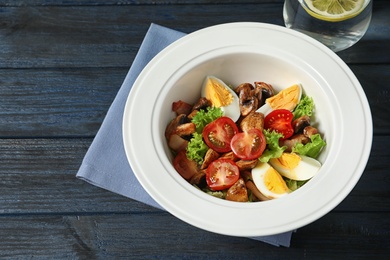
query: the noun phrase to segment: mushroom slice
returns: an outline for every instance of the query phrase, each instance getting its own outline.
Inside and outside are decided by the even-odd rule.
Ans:
[[[255,82],[254,88],[252,90],[252,95],[258,99],[260,101],[262,100],[263,92],[263,90],[261,84],[257,84],[260,82]]]
[[[231,151],[232,152],[228,152],[221,155],[220,158],[230,159],[231,160],[236,161],[240,159]]]
[[[217,159],[220,155],[219,153],[210,148],[211,149],[208,149],[205,155],[204,161],[203,162],[201,166],[201,169],[206,169],[210,163]]]
[[[244,83],[237,87],[236,92],[238,92],[239,102],[241,115],[243,116],[247,116],[252,110],[256,110],[258,107],[259,102],[252,91],[253,90],[253,86],[252,85],[248,83]]]
[[[306,115],[305,115],[293,120],[292,124],[293,130],[294,128],[294,133],[302,133],[303,129],[308,126],[310,125],[310,117]]]
[[[263,82],[254,82],[255,86],[255,90],[256,89],[260,88],[262,93],[261,96],[261,98],[259,100],[259,106],[262,106],[265,102],[266,99],[270,97],[274,96],[275,92],[271,84],[270,84]]]
[[[264,121],[264,114],[255,111],[251,111],[246,117],[244,117],[240,123],[240,127],[243,132],[248,131],[251,129],[256,128],[260,130],[261,131],[263,131]]]
[[[196,127],[194,123],[191,122],[189,123],[182,124],[177,126],[175,131],[174,133],[180,136],[187,136],[192,134],[196,132]]]
[[[181,152],[179,151],[184,150],[186,149],[188,145],[188,141],[184,139],[180,136],[176,134],[172,134],[168,140],[168,145],[170,148],[176,152]]]
[[[199,171],[192,176],[189,181],[192,184],[199,185],[205,181],[205,174],[206,176],[205,170],[200,170],[202,171]]]
[[[240,202],[247,202],[248,200],[248,194],[246,186],[244,181],[241,177],[239,180],[228,189],[226,196],[226,200]]]
[[[254,87],[253,86],[251,83],[243,83],[241,84],[235,88],[235,91],[238,96],[239,94],[242,90],[249,92],[252,91]]]
[[[303,134],[309,138],[313,135],[318,134],[318,129],[314,127],[310,126],[306,126],[303,130]]]
[[[303,134],[296,134],[289,139],[283,140],[279,142],[280,147],[281,146],[285,146],[287,147],[285,151],[286,152],[291,152],[293,147],[298,143],[306,144],[306,143],[310,142],[310,139],[306,136]]]
[[[251,180],[249,180],[245,183],[247,188],[248,189],[249,189],[255,197],[261,201],[265,201],[270,200],[270,199],[261,193],[256,186]]]
[[[258,159],[253,159],[255,160],[240,160],[236,161],[236,165],[237,165],[240,171],[250,170],[254,168],[257,164],[258,163]]]
[[[188,119],[192,120],[194,117],[199,111],[200,110],[192,110],[188,116],[187,115]]]
[[[197,102],[198,103],[195,103],[192,109],[193,110],[197,110],[206,109],[206,108],[211,106],[212,105],[210,101],[206,98],[205,97],[201,97]]]
[[[184,114],[180,114],[175,118],[171,120],[171,121],[166,128],[165,132],[165,136],[169,141],[169,139],[172,134],[176,134],[177,127],[180,125],[188,122],[187,116]]]
[[[271,200],[268,198],[260,192],[254,183],[253,183],[251,171],[241,171],[241,175],[243,178],[245,182],[246,188],[250,191],[252,195],[251,197],[251,201],[260,201]]]

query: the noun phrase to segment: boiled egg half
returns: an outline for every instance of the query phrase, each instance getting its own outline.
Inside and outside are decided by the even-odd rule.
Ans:
[[[311,179],[319,170],[321,166],[321,163],[313,158],[293,153],[283,153],[281,157],[277,158],[272,158],[269,162],[281,175],[290,179],[295,180],[303,181]]]
[[[284,89],[277,94],[273,96],[266,99],[265,104],[258,109],[257,112],[261,112],[265,115],[269,114],[272,110],[281,109],[286,109],[290,111],[291,111],[296,107],[299,102],[301,98],[302,92],[302,88],[300,84],[295,84],[285,89]]]
[[[265,196],[270,199],[274,199],[279,198],[288,194],[289,193],[289,189],[286,184],[286,183],[282,177],[270,164],[266,163],[258,162],[255,168],[253,168],[251,172],[253,181],[258,190]]]
[[[236,93],[220,79],[213,76],[207,76],[204,81],[201,91],[201,96],[207,98],[212,104],[215,107],[221,108],[223,112],[224,116],[231,118],[235,123],[239,119],[240,115],[239,99]]]

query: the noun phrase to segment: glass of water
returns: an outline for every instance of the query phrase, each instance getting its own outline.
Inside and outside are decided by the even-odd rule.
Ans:
[[[284,4],[283,15],[286,27],[302,32],[318,40],[327,46],[335,52],[347,49],[361,39],[365,33],[370,23],[372,12],[372,0],[285,0]]]

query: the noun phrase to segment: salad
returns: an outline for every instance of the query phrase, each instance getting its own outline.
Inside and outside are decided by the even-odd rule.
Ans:
[[[173,102],[172,109],[177,115],[166,127],[165,136],[174,156],[173,166],[180,175],[195,187],[213,196],[231,201],[246,202],[254,202],[280,198],[298,189],[316,175],[321,166],[320,162],[316,159],[326,143],[311,121],[315,110],[313,99],[303,94],[302,86],[295,84],[276,93],[272,85],[264,82],[244,83],[233,89],[220,79],[213,76],[207,76],[204,81],[199,99],[194,105],[180,100]]]

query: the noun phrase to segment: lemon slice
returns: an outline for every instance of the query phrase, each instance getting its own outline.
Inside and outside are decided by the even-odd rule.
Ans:
[[[346,20],[354,17],[364,10],[364,6],[365,0],[304,0],[304,4],[300,1],[303,8],[312,16],[318,19],[326,21],[335,22]]]

